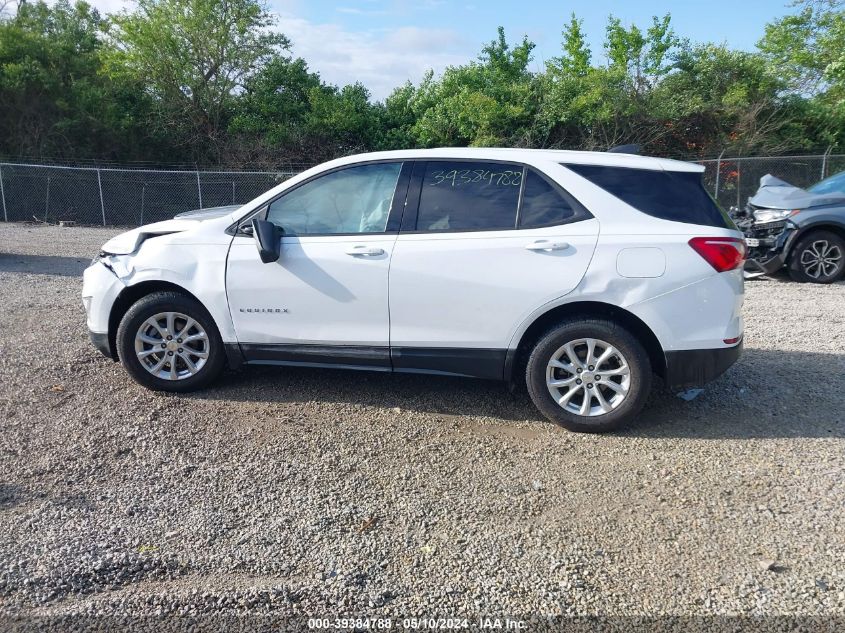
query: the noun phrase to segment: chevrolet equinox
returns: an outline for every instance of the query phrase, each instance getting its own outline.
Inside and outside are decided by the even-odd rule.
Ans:
[[[243,206],[200,211],[126,232],[107,242],[84,275],[83,298],[91,340],[106,356],[119,361],[136,381],[150,389],[183,392],[205,387],[225,369],[252,363],[454,375],[525,383],[533,402],[547,418],[571,430],[596,432],[615,429],[639,414],[656,373],[672,391],[698,387],[720,375],[738,358],[742,345],[744,237],[702,187],[702,166],[664,159],[613,153],[536,150],[451,148],[373,153],[341,158],[302,172]]]

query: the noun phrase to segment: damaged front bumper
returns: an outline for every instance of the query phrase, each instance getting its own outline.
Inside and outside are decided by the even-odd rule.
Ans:
[[[112,346],[109,337],[109,321],[112,307],[120,294],[125,289],[125,285],[119,277],[110,263],[99,257],[83,272],[82,302],[86,313],[86,322],[91,340],[95,347],[108,357],[116,358],[115,351]]]
[[[785,265],[791,244],[797,232],[797,227],[789,219],[763,223],[757,222],[741,227],[745,235],[745,240],[749,251],[744,270],[752,276],[775,273]]]

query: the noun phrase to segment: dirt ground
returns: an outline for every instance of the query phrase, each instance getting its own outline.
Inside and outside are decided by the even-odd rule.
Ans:
[[[150,393],[131,381],[120,365],[103,358],[89,343],[80,296],[82,271],[113,230],[0,224],[0,622],[71,618],[68,622],[116,622],[154,617],[313,616],[365,615],[371,617],[533,615],[664,616],[797,615],[845,625],[845,283],[823,286],[795,284],[784,277],[746,283],[746,353],[734,367],[691,403],[656,390],[638,423],[624,432],[602,436],[573,435],[542,420],[524,393],[511,394],[499,383],[445,378],[286,368],[251,368],[227,375],[212,389],[184,396]]]

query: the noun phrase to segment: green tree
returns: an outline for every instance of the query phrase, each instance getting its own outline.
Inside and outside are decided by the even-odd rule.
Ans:
[[[679,42],[670,26],[671,16],[667,14],[661,18],[653,17],[652,24],[644,33],[636,24],[626,28],[617,17],[610,16],[607,23],[605,48],[610,62],[610,69],[629,77],[633,91],[638,94],[644,91],[658,79],[668,73],[671,67],[668,61],[668,54]]]
[[[241,88],[281,50],[290,45],[286,37],[272,31],[273,17],[259,0],[138,0],[135,10],[115,16],[110,34],[114,47],[110,52],[108,70],[112,77],[129,77],[143,81],[159,106],[159,115],[153,122],[176,134],[174,140],[194,148],[196,154],[220,160],[224,153],[227,118]]]
[[[608,58],[607,66],[592,66],[590,52],[585,43],[580,23],[574,15],[563,31],[563,56],[548,61],[542,81],[542,104],[537,121],[535,138],[542,139],[541,144],[553,147],[603,150],[615,145],[633,143],[650,146],[666,133],[664,126],[654,118],[650,96],[654,88],[670,71],[669,56],[678,41],[670,27],[670,17],[653,18],[651,27],[644,31],[636,25],[624,27],[619,19],[609,16],[604,47]]]
[[[578,19],[572,12],[570,21],[563,30],[563,56],[552,60],[551,68],[553,72],[559,70],[562,76],[577,77],[585,77],[591,69],[591,51],[587,43],[583,28],[583,21]]]
[[[139,119],[150,106],[139,87],[123,81],[110,82],[102,74],[102,33],[108,22],[84,1],[72,5],[66,0],[61,0],[54,5],[22,3],[15,16],[0,22],[0,127],[0,153],[14,156],[89,157],[121,159],[139,158],[139,154],[124,149],[132,146],[152,150],[158,146],[158,140],[145,133]]]
[[[794,102],[801,104],[805,123],[810,132],[805,139],[810,143],[841,146],[845,141],[845,0],[800,0],[795,3],[797,13],[786,16],[767,25],[764,36],[758,46],[770,63],[772,72],[786,79]],[[791,120],[790,127],[797,128],[800,121]]]
[[[845,0],[800,0],[794,4],[800,9],[796,14],[786,16],[767,25],[759,47],[776,69],[798,89],[813,94],[833,87],[840,90],[845,82]]]
[[[379,109],[370,102],[370,93],[361,83],[354,83],[341,88],[323,86],[319,89],[312,89],[309,95],[311,103],[311,112],[308,122],[311,137],[314,141],[312,156],[313,160],[319,161],[342,155],[372,150],[377,138],[380,121]]]
[[[413,148],[418,144],[413,132],[413,128],[417,118],[417,112],[415,106],[416,89],[410,81],[406,81],[403,85],[395,89],[385,100],[380,112],[381,124],[375,143],[378,149],[394,149]]]
[[[360,83],[339,88],[323,83],[318,74],[309,71],[304,60],[276,56],[259,73],[246,82],[243,94],[239,96],[229,128],[238,162],[285,161],[299,163],[311,163],[358,151],[367,151],[375,147],[383,126],[381,106],[371,103],[369,93]]]
[[[271,157],[277,160],[295,162],[310,162],[309,123],[312,90],[322,90],[322,83],[318,74],[310,72],[304,60],[277,56],[272,59],[261,71],[246,81],[243,93],[237,98],[229,126],[233,147],[237,156],[236,162],[247,163],[264,163]]]
[[[484,46],[478,60],[462,66],[449,67],[439,79],[429,72],[418,87],[404,86],[393,93],[386,101],[386,112],[399,118],[402,128],[385,136],[394,140],[411,139],[417,146],[458,145],[490,146],[495,145],[530,145],[531,127],[538,104],[535,78],[528,68],[534,44],[526,38],[513,47],[507,42],[503,28],[499,26],[497,38]]]
[[[800,148],[801,142],[786,125],[790,118],[799,116],[794,99],[784,93],[785,82],[771,72],[764,57],[758,53],[731,50],[724,45],[687,45],[677,54],[673,72],[667,75],[655,88],[651,96],[652,110],[656,118],[663,121],[668,133],[654,149],[663,153],[691,153],[703,156],[711,156],[725,150],[732,154],[773,153]]]

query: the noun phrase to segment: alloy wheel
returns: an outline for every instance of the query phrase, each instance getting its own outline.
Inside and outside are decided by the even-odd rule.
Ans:
[[[571,341],[560,347],[551,357],[547,365],[546,376],[546,385],[553,399],[563,408],[571,413],[587,417],[593,417],[605,414],[617,408],[627,398],[631,384],[631,374],[629,364],[620,350],[602,340],[593,338],[584,338]]]
[[[199,372],[208,361],[210,348],[208,335],[200,324],[190,316],[177,312],[163,312],[154,315],[144,321],[138,329],[135,338],[135,353],[142,367],[152,375],[163,380],[176,381],[191,377]]]
[[[828,277],[832,276],[838,272],[843,262],[843,255],[840,247],[836,244],[831,244],[827,239],[820,239],[814,241],[810,244],[801,252],[800,263],[805,273],[810,277],[814,279],[818,279],[823,276]]]

